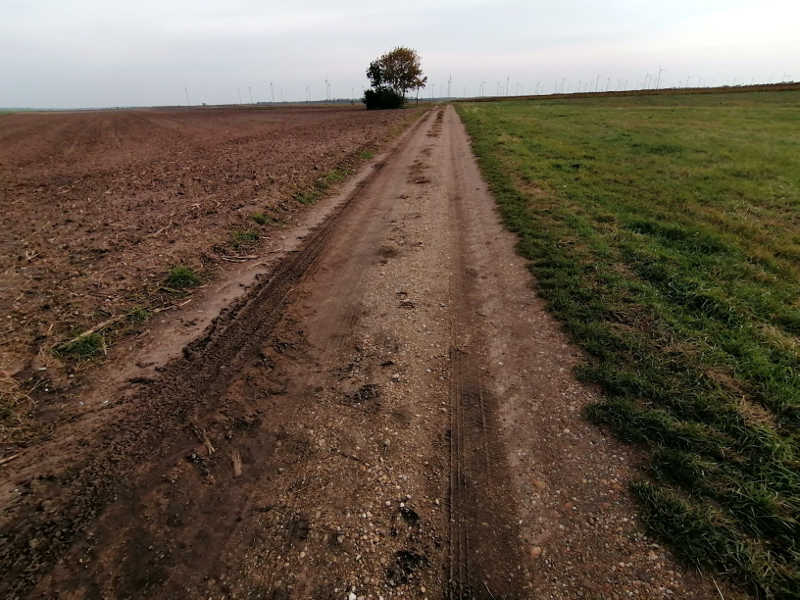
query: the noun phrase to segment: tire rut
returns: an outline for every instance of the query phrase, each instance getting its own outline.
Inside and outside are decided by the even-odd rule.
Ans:
[[[455,112],[450,108],[435,123],[435,135],[440,135],[445,122],[448,126],[447,149],[450,162],[448,188],[451,217],[458,233],[453,247],[454,265],[450,280],[451,324],[450,373],[450,500],[449,588],[447,592],[449,600],[519,598],[523,587],[520,570],[524,563],[518,549],[519,534],[515,524],[515,509],[504,445],[496,423],[497,400],[490,395],[482,380],[483,360],[485,342],[474,326],[474,315],[480,308],[475,299],[475,287],[481,284],[469,267],[468,241],[472,233],[464,197],[472,192],[462,174],[455,137]]]

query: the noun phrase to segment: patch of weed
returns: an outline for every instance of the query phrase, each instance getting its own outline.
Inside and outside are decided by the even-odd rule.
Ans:
[[[340,168],[335,168],[328,172],[319,179],[315,185],[321,190],[325,190],[329,187],[344,180],[350,172],[348,169]]]
[[[143,307],[136,307],[128,312],[127,317],[128,321],[135,323],[141,323],[147,320],[150,316],[150,311]]]
[[[251,246],[259,240],[259,236],[258,232],[250,230],[240,230],[232,232],[232,245],[237,249]]]
[[[56,355],[66,357],[82,360],[90,359],[103,353],[105,342],[103,336],[98,333],[94,333],[82,336],[70,342],[58,346],[55,350]]]
[[[294,194],[293,198],[300,203],[306,205],[311,205],[317,202],[322,195],[315,190],[307,190],[305,191],[299,191]]]
[[[166,283],[170,288],[179,289],[190,288],[199,285],[200,281],[200,277],[194,270],[189,267],[180,265],[172,268],[169,272],[166,279]]]
[[[260,225],[265,225],[273,223],[274,219],[270,216],[264,213],[255,213],[251,215],[251,219],[256,223]]]
[[[323,197],[330,187],[345,180],[347,176],[352,172],[347,168],[334,168],[317,179],[310,189],[296,191],[293,198],[302,204],[309,205],[316,203]]]

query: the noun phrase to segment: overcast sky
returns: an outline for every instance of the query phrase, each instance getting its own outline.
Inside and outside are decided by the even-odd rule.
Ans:
[[[75,107],[186,104],[186,90],[192,104],[246,101],[276,99],[296,100],[324,98],[326,77],[335,97],[352,97],[367,85],[364,73],[370,60],[398,44],[418,49],[431,85],[422,94],[445,95],[452,74],[451,95],[478,95],[482,82],[488,95],[509,84],[510,93],[542,91],[629,87],[650,85],[662,66],[662,85],[743,83],[800,79],[800,2],[796,0],[671,0],[663,3],[650,0],[506,0],[403,0],[395,2],[341,0],[278,2],[263,0],[0,0],[0,107]]]

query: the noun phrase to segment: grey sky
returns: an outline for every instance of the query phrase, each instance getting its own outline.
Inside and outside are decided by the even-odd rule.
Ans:
[[[335,97],[349,97],[366,87],[365,69],[372,58],[398,44],[417,48],[436,95],[446,94],[449,75],[453,73],[452,95],[477,95],[484,80],[486,93],[493,94],[510,79],[510,92],[552,91],[555,85],[573,91],[580,81],[583,88],[619,86],[639,87],[663,65],[663,84],[742,83],[800,78],[800,3],[795,0],[740,1],[736,0],[676,0],[660,3],[651,0],[561,1],[404,0],[396,3],[342,0],[297,2],[173,0],[0,0],[0,106],[59,107],[184,104],[186,86],[192,102],[227,103],[241,100],[269,100],[272,81],[276,99],[305,100],[307,85],[314,100],[325,97],[324,78],[329,78]]]

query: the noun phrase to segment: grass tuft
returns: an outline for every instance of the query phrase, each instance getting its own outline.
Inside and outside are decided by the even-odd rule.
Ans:
[[[321,198],[321,194],[313,189],[311,190],[299,191],[294,194],[293,198],[298,202],[305,205],[310,205],[314,204]]]
[[[105,342],[103,336],[98,333],[92,333],[78,338],[70,342],[58,346],[55,350],[56,355],[63,357],[68,357],[81,360],[89,359],[97,356],[103,353]]]
[[[258,232],[250,230],[239,230],[232,233],[232,244],[234,248],[238,250],[252,246],[259,240],[260,236]]]
[[[147,320],[151,315],[150,311],[143,307],[136,307],[128,312],[127,317],[128,320],[133,323],[141,323]]]
[[[347,168],[334,168],[317,179],[313,184],[310,189],[299,190],[294,194],[293,198],[302,204],[309,205],[314,204],[322,198],[331,187],[345,180],[352,172]]]
[[[190,288],[199,285],[200,281],[199,275],[189,267],[183,266],[174,266],[169,272],[166,279],[166,284],[170,287],[176,289]]]
[[[255,213],[251,215],[252,220],[259,225],[267,225],[273,223],[274,219],[268,215],[264,213]]]

